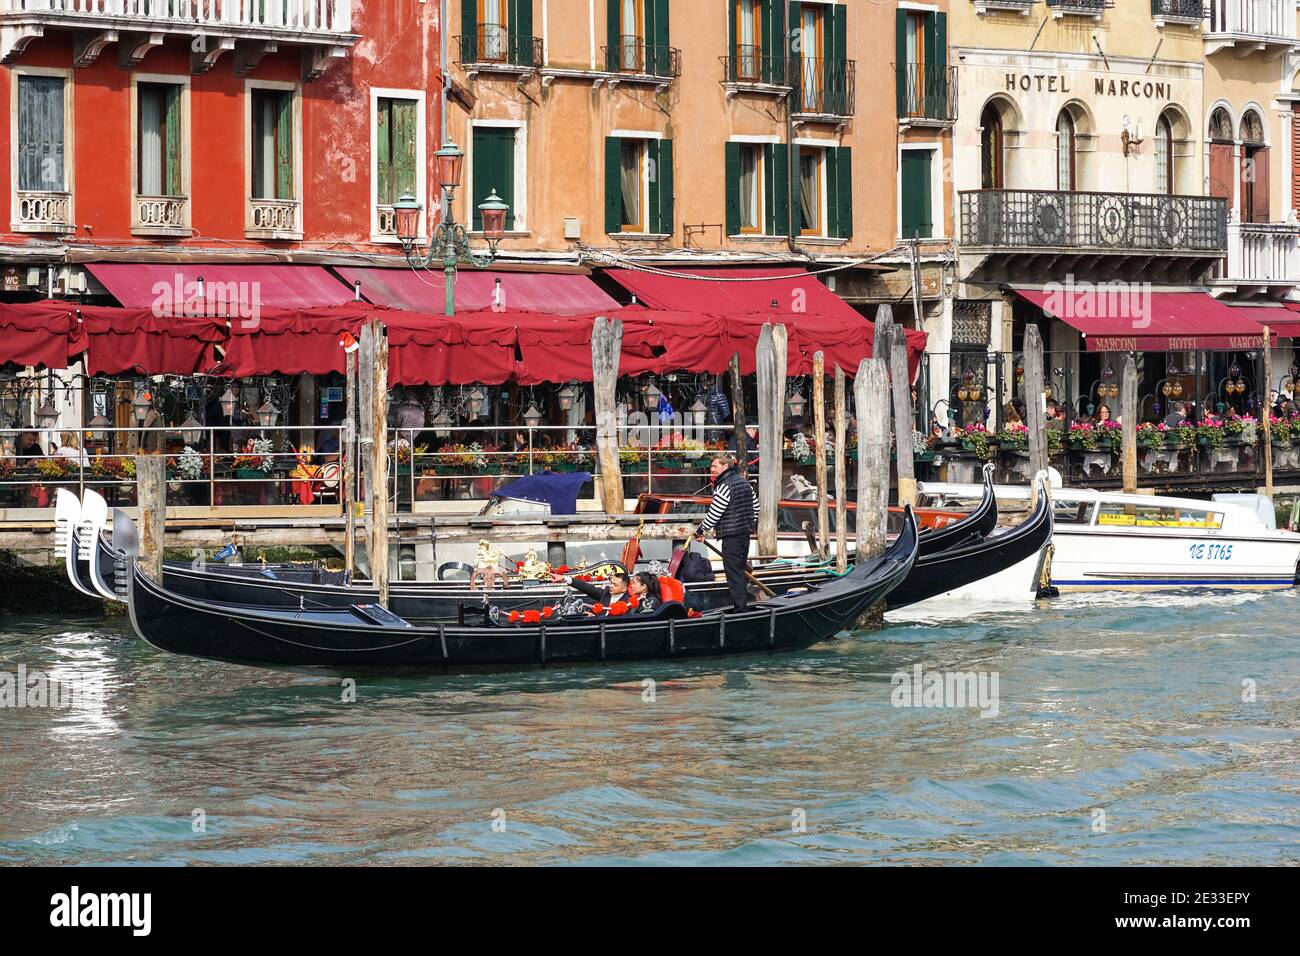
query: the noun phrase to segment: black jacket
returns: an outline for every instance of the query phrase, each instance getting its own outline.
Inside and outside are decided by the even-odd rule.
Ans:
[[[733,467],[723,472],[715,481],[714,500],[704,520],[697,529],[697,533],[705,534],[712,530],[719,538],[738,536],[750,537],[757,525],[758,511],[757,499],[749,482]]]
[[[628,595],[626,591],[617,598],[613,598],[608,587],[576,579],[572,579],[570,583],[573,588],[596,602],[600,603],[607,607],[617,600],[626,600]]]

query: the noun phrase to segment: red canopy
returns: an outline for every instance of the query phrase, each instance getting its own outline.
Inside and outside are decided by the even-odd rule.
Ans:
[[[572,273],[558,274],[464,269],[458,272],[455,283],[456,312],[487,310],[496,305],[511,310],[542,311],[553,314],[572,315],[619,309],[618,304],[585,275]],[[370,267],[336,267],[335,272],[350,284],[359,280],[363,297],[373,303],[406,310],[442,312],[445,296],[444,275],[437,271]],[[495,303],[497,281],[501,284],[501,303]]]
[[[140,374],[191,374],[208,370],[216,363],[215,346],[226,339],[226,319],[212,317],[156,316],[150,310],[89,307],[82,307],[80,311],[88,340],[87,373],[91,375]]]
[[[333,372],[344,373],[344,351],[339,344],[340,335],[345,331],[357,334],[369,308],[349,305],[326,309],[276,311],[263,313],[256,322],[237,319],[231,321],[225,359],[237,377],[268,375],[274,373],[319,375]]]
[[[86,346],[86,339],[74,312],[75,307],[67,303],[48,301],[19,306],[0,304],[0,365],[11,363],[32,368],[64,369]]]
[[[1241,314],[1243,309],[1230,307],[1204,292],[1148,292],[1136,287],[1132,293],[1115,291],[1105,286],[1080,289],[1050,290],[1014,289],[1018,295],[1084,334],[1088,351],[1182,351],[1206,349],[1252,349],[1263,344],[1260,324]]]
[[[258,264],[88,263],[86,267],[124,307],[179,313],[207,312],[235,317],[273,309],[294,309],[338,305],[351,301],[354,293],[320,265]],[[202,297],[197,291],[200,277],[203,281]]]

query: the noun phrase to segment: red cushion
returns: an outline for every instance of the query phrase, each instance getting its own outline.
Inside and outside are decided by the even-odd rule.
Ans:
[[[685,595],[683,583],[674,578],[665,576],[658,579],[659,583],[660,597],[663,602],[684,602]]]

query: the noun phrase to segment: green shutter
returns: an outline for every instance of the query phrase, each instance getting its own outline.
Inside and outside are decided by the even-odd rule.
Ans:
[[[621,155],[621,139],[616,137],[605,137],[605,228],[607,233],[620,233],[623,220],[620,167]],[[617,0],[610,0],[611,6]]]
[[[181,87],[176,85],[164,85],[164,108],[166,141],[163,145],[164,151],[164,174],[162,186],[166,196],[183,196],[182,167],[183,150],[181,136],[182,130]]]
[[[774,236],[789,235],[789,200],[790,192],[789,147],[784,144],[772,144],[765,147],[764,158],[766,233]]]
[[[826,103],[824,108],[826,112],[842,115],[847,112],[847,58],[846,7],[841,4],[825,8],[824,20],[825,26],[823,76]]]
[[[491,137],[492,129],[476,127],[472,131],[472,152],[471,171],[473,190],[471,197],[472,229],[478,231],[482,229],[482,218],[478,206],[487,196],[489,187],[488,183],[494,179],[494,143]]]
[[[477,10],[477,0],[461,0],[461,62],[475,62],[479,57]]]
[[[68,179],[65,167],[64,79],[55,77],[19,76],[19,90],[19,181],[18,188],[22,190],[45,191],[64,191]]]
[[[907,30],[908,24],[906,11],[900,9],[896,11],[896,58],[895,56],[897,116],[901,118],[907,116],[908,112],[907,77],[908,70],[907,57]]]
[[[741,143],[727,142],[725,146],[725,160],[724,164],[725,182],[725,226],[727,235],[737,235],[740,231],[740,162]]]
[[[276,121],[275,147],[276,159],[276,199],[294,199],[294,187],[293,110],[293,95],[287,92],[280,94],[277,98],[278,115]]]
[[[649,228],[651,233],[671,235],[675,232],[673,194],[673,148],[671,139],[663,139],[658,141],[650,140],[648,154],[654,162],[653,178],[650,184],[651,204],[650,214],[651,220]]]
[[[473,180],[473,230],[482,230],[482,217],[478,207],[495,190],[499,198],[510,207],[506,219],[506,229],[513,229],[515,221],[514,198],[514,174],[515,129],[511,128],[476,127],[473,132],[473,153],[472,172]]]
[[[669,43],[669,25],[668,0],[644,0],[645,7],[644,19],[645,71],[653,75],[666,75],[669,69],[670,59],[668,51]]]
[[[508,18],[509,54],[510,62],[518,65],[533,66],[533,0],[510,0]]]
[[[404,194],[416,195],[417,185],[417,145],[418,139],[417,116],[417,102],[408,100],[393,100],[392,105],[391,130],[392,134],[393,200]]]
[[[739,72],[739,58],[738,37],[736,29],[739,5],[739,0],[728,0],[728,55],[730,64],[727,70],[726,80],[735,82]]]
[[[935,118],[945,118],[947,111],[948,87],[946,22],[946,13],[927,15],[925,37],[926,45],[925,58],[926,62],[925,97],[927,117]]]
[[[932,152],[928,150],[909,150],[902,153],[902,238],[930,238],[933,234],[932,202],[930,193]]]
[[[390,132],[391,118],[390,109],[392,100],[380,98],[377,105],[376,132],[376,151],[375,162],[377,182],[377,195],[379,204],[392,204],[398,197],[392,192],[392,165],[390,145]]]
[[[621,0],[607,0],[607,51],[605,68],[609,71],[618,71],[621,66],[621,31],[619,6]]]
[[[852,170],[850,147],[827,149],[827,155],[832,164],[827,171],[828,188],[832,191],[828,203],[832,228],[827,234],[836,238],[851,238],[853,233]]]
[[[787,62],[790,55],[784,20],[786,8],[779,0],[762,0],[760,17],[762,66],[761,75],[764,82],[782,85],[787,82]]]
[[[804,50],[804,40],[802,32],[801,2],[790,2],[788,6],[789,30],[784,56],[788,58],[787,73],[785,83],[793,88],[794,103],[803,104],[803,69],[800,60]]]

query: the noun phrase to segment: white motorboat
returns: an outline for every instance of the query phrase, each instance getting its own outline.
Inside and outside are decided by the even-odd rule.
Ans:
[[[1272,503],[1263,495],[1215,495],[1210,501],[1082,489],[1053,488],[1054,526],[1050,572],[1051,585],[1062,593],[1100,591],[1203,590],[1273,590],[1294,587],[1300,574],[1300,534],[1277,529]],[[919,487],[921,504],[949,507],[977,496],[983,491],[979,485],[924,483]],[[1030,494],[1026,487],[997,486],[994,493],[1000,501],[1026,500]]]

